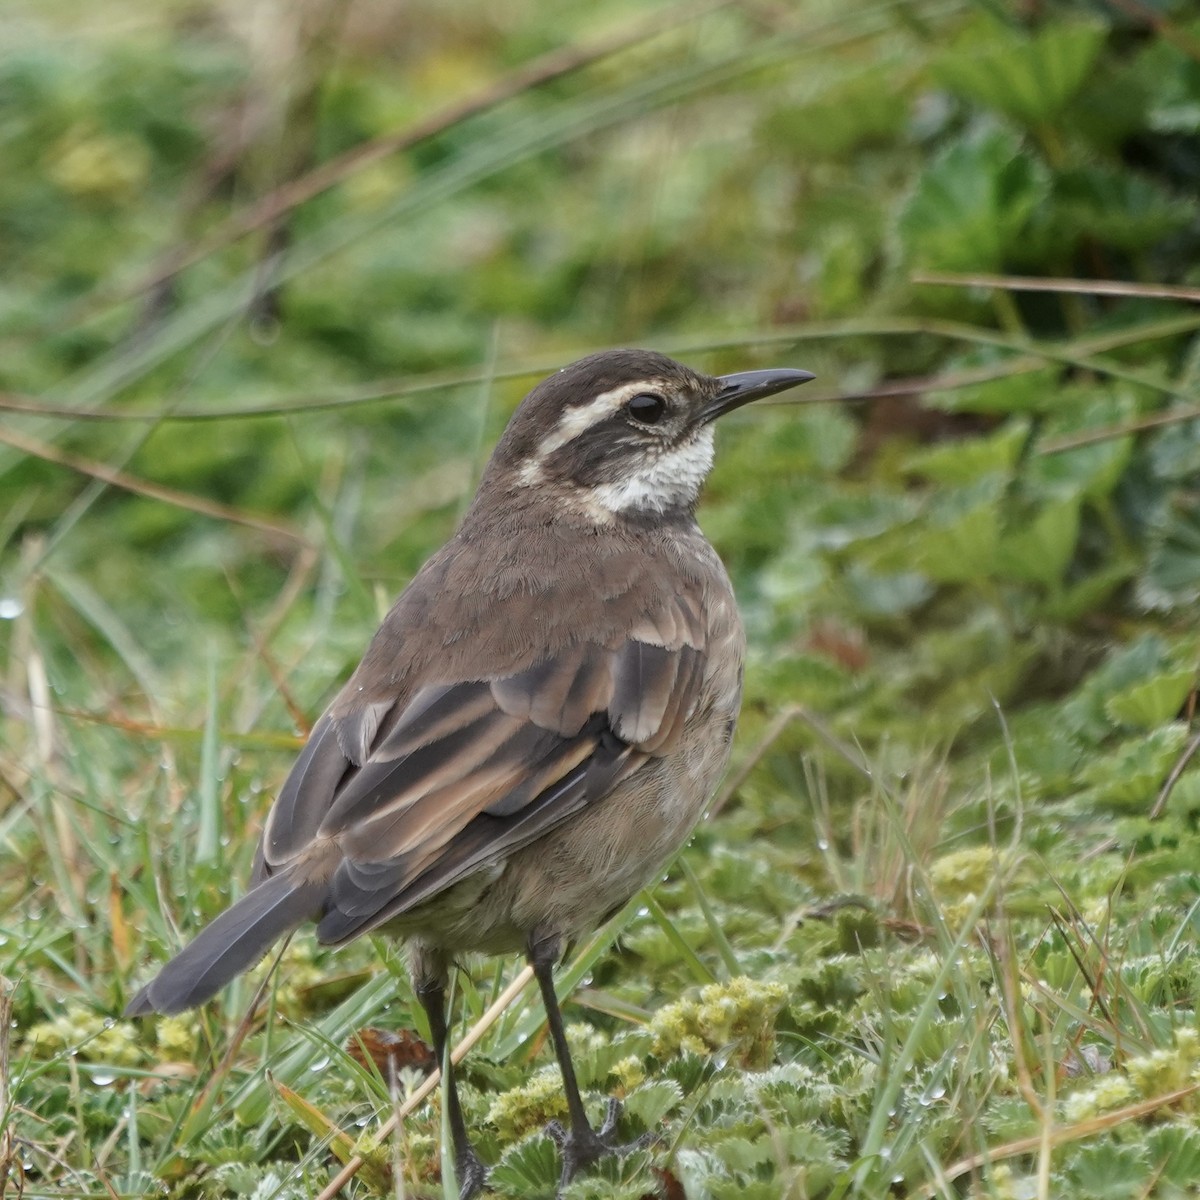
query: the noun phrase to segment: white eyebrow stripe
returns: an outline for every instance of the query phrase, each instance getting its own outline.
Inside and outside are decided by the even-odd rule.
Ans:
[[[647,379],[625,384],[598,395],[586,404],[570,407],[563,412],[556,427],[541,440],[533,457],[533,462],[541,462],[590,428],[602,418],[615,412],[630,398],[643,392],[663,390],[664,384],[662,380]]]

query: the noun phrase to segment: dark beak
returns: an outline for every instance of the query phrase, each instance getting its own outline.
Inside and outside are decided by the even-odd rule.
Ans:
[[[707,422],[755,400],[785,391],[812,380],[815,376],[808,371],[788,369],[770,369],[743,372],[719,377],[717,381],[722,387],[714,398],[703,410],[702,419]]]

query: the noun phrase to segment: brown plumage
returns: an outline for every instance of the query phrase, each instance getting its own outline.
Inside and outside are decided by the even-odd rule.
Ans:
[[[128,1013],[177,1012],[205,1001],[294,927],[313,919],[321,942],[338,943],[380,926],[408,939],[415,988],[430,1012],[436,1040],[445,1038],[442,998],[449,963],[463,951],[526,951],[538,971],[570,1103],[573,1130],[564,1147],[564,1178],[611,1147],[611,1123],[593,1132],[582,1115],[549,973],[566,942],[597,924],[645,884],[688,837],[723,771],[740,701],[743,636],[728,577],[691,515],[711,460],[711,421],[723,411],[805,381],[807,373],[781,370],[711,378],[649,351],[616,351],[585,358],[544,381],[520,405],[497,447],[458,533],[419,572],[385,618],[359,666],[315,726],[268,817],[248,895],[212,923],[130,1002]],[[471,1151],[451,1083],[451,1117],[465,1195],[482,1186],[483,1170]]]

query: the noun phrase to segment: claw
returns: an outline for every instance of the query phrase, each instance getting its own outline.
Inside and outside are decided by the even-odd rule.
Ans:
[[[608,1102],[605,1118],[598,1135],[601,1139],[610,1138],[615,1132],[623,1107],[622,1102],[615,1097],[611,1097]]]
[[[621,1143],[616,1139],[617,1127],[623,1106],[620,1100],[612,1097],[608,1103],[604,1121],[597,1131],[586,1125],[578,1129],[566,1129],[559,1121],[550,1121],[543,1130],[559,1149],[562,1162],[559,1195],[580,1171],[606,1155],[614,1154],[622,1157],[637,1150],[645,1149],[659,1140],[656,1133],[648,1133],[630,1142]]]

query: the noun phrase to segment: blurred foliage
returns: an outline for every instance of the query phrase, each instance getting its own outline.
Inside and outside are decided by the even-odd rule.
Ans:
[[[580,1076],[598,1115],[606,1093],[625,1097],[622,1129],[663,1139],[572,1184],[570,1197],[730,1197],[1029,1196],[1166,1198],[1194,1194],[1200,1175],[1197,1097],[1152,1101],[1200,1081],[1195,723],[1200,583],[1200,20],[1189,3],[810,0],[692,7],[344,3],[16,1],[0,17],[0,551],[0,847],[0,972],[15,984],[11,1124],[29,1195],[313,1196],[332,1177],[331,1154],[356,1144],[370,1164],[348,1195],[380,1195],[399,1161],[411,1195],[440,1194],[437,1105],[419,1108],[394,1147],[371,1142],[373,1115],[393,1107],[389,1083],[343,1050],[352,1032],[375,1019],[424,1028],[393,947],[290,948],[268,1012],[214,1075],[261,974],[183,1022],[111,1023],[136,983],[246,879],[261,817],[306,726],[350,668],[389,598],[450,531],[505,417],[534,378],[582,352],[616,343],[654,346],[711,371],[794,364],[819,374],[800,408],[763,408],[727,423],[701,520],[733,573],[752,645],[734,789],[645,911],[636,903],[567,967]],[[538,1005],[521,1001],[487,1035],[464,1067],[464,1102],[498,1195],[553,1195],[558,1159],[539,1122],[557,1111]],[[500,991],[502,966],[461,977],[460,1017],[475,1020]],[[994,274],[1077,278],[1082,291],[1020,291]],[[1193,290],[1105,295],[1089,279]]]

